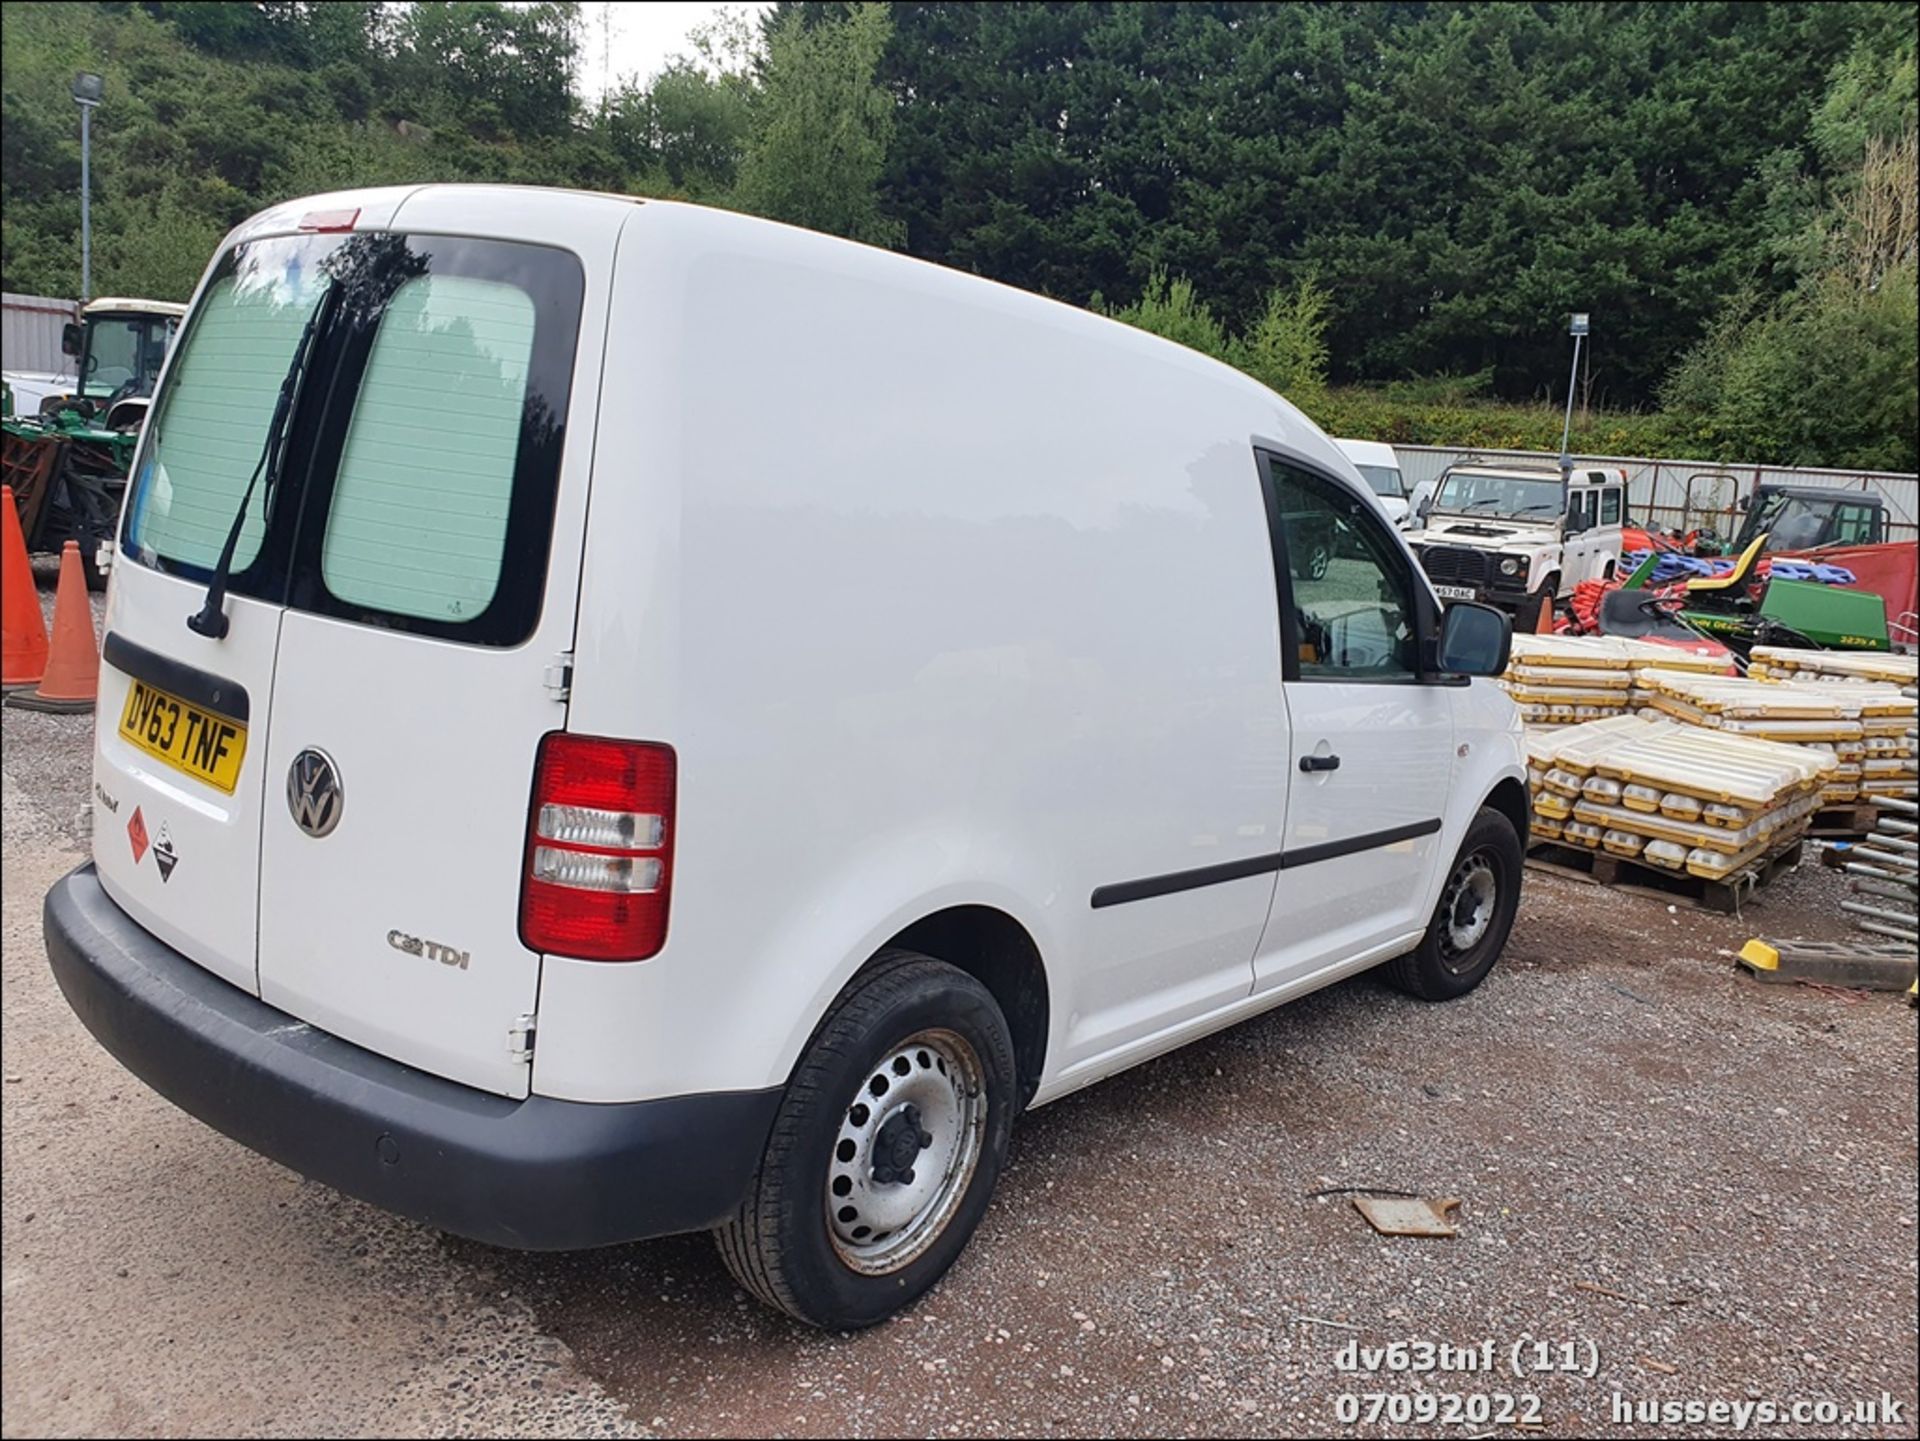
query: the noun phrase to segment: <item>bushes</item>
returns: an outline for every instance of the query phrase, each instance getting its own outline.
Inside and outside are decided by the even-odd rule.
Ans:
[[[1170,279],[1165,269],[1154,269],[1139,300],[1120,309],[1109,309],[1098,294],[1092,298],[1091,307],[1097,312],[1175,342],[1216,359],[1227,360],[1229,345],[1227,333],[1205,302],[1196,298],[1192,282],[1184,276]]]
[[[1309,277],[1292,288],[1276,287],[1269,292],[1266,309],[1250,331],[1230,350],[1229,359],[1239,368],[1304,408],[1312,406],[1324,393],[1329,355],[1325,336],[1329,318],[1329,295]]]
[[[1525,450],[1558,453],[1564,412],[1555,406],[1474,399],[1437,400],[1411,398],[1392,387],[1382,390],[1339,386],[1301,407],[1329,434],[1404,444],[1495,450]],[[1658,412],[1595,412],[1585,418],[1576,410],[1571,442],[1574,453],[1677,458],[1708,458],[1671,415]]]

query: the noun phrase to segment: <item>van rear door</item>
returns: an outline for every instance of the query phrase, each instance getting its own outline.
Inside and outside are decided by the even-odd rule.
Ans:
[[[260,759],[258,987],[262,999],[298,1018],[407,1064],[509,1097],[528,1094],[527,1052],[541,959],[519,943],[518,908],[532,770],[541,736],[562,727],[590,470],[594,403],[614,242],[631,203],[531,193],[510,217],[476,213],[471,193],[423,190],[404,203],[386,232],[355,231],[299,266],[319,265],[335,295],[295,435],[301,444],[268,530],[285,589]],[[279,274],[288,254],[262,239],[243,262]]]
[[[284,591],[284,568],[264,518],[280,514],[282,498],[258,481],[279,393],[325,279],[316,262],[339,238],[297,232],[304,205],[260,222],[280,236],[268,247],[248,244],[244,228],[212,267],[196,298],[190,344],[174,347],[160,381],[160,402],[136,457],[107,604],[94,755],[94,859],[103,888],[129,915],[169,945],[234,985],[257,993],[257,904],[266,740]],[[231,533],[233,540],[224,637],[204,636],[188,628]],[[358,192],[358,214],[368,226],[387,223],[407,191]],[[231,529],[251,479],[256,485],[237,533]],[[285,431],[290,453],[305,442],[297,423]]]

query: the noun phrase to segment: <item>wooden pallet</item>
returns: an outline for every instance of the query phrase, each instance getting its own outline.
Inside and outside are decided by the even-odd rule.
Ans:
[[[1803,841],[1798,835],[1727,880],[1714,880],[1667,869],[1607,852],[1550,842],[1537,842],[1528,849],[1527,867],[1569,879],[1596,884],[1670,903],[1683,899],[1695,908],[1726,914],[1737,913],[1742,898],[1796,866],[1802,857]]]
[[[1879,808],[1870,799],[1824,807],[1812,816],[1808,834],[1817,837],[1842,838],[1863,836],[1872,831],[1878,822]]]

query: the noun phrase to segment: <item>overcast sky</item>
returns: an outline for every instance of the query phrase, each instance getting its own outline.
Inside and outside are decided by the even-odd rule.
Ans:
[[[713,0],[611,0],[591,0],[580,7],[584,26],[581,80],[585,100],[594,101],[610,87],[630,77],[644,82],[658,72],[669,59],[689,49],[688,33],[722,9],[756,16],[770,6],[764,3],[715,4]]]

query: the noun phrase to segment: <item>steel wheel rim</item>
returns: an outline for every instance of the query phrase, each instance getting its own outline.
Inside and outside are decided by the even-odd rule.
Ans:
[[[1442,962],[1455,974],[1470,967],[1468,955],[1491,930],[1499,899],[1498,877],[1486,851],[1477,851],[1462,860],[1450,877],[1441,902],[1439,946]]]
[[[912,1263],[942,1234],[969,1188],[983,1149],[988,1105],[983,1068],[971,1044],[950,1029],[921,1030],[892,1048],[866,1073],[843,1113],[828,1161],[825,1199],[829,1235],[837,1255],[851,1269],[866,1274],[887,1274]]]

